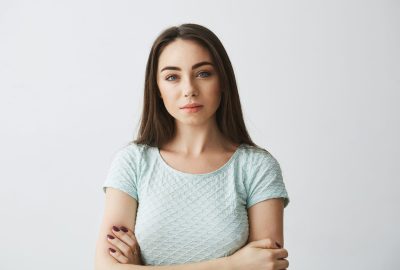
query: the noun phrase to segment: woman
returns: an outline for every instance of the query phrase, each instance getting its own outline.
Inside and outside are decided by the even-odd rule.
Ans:
[[[171,27],[162,32],[153,44],[147,63],[144,92],[144,103],[140,127],[137,139],[120,149],[114,157],[103,189],[106,194],[105,213],[96,250],[96,269],[154,269],[140,265],[177,265],[170,269],[287,269],[287,250],[283,249],[283,208],[287,206],[289,201],[278,162],[269,152],[253,143],[245,127],[234,72],[225,49],[215,34],[205,27],[195,24],[184,24],[177,27]]]

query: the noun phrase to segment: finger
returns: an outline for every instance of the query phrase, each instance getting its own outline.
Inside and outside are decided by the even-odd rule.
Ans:
[[[134,234],[125,227],[121,226],[119,229],[117,226],[113,226],[113,232],[116,237],[116,239],[110,239],[111,242],[116,245],[125,256],[129,258],[133,253],[135,255],[140,253],[140,248],[137,242],[136,237],[134,237]]]
[[[280,259],[282,260],[278,260],[275,262],[276,268],[277,269],[285,269],[289,267],[289,261],[285,259]]]
[[[126,228],[127,227],[121,226],[122,227],[113,226],[113,228],[112,229],[114,234],[122,241],[129,246],[132,247],[137,243],[136,237],[134,236],[133,232]]]
[[[135,235],[133,231],[128,228],[127,228],[123,226],[120,227],[120,228],[125,234],[129,236],[129,238],[133,240],[133,245],[134,245],[138,248],[139,248],[139,244],[138,243]]]
[[[120,227],[121,231],[122,231],[129,236],[129,238],[133,240],[133,244],[128,244],[131,248],[133,250],[133,254],[136,255],[140,253],[140,247],[135,235],[133,231],[123,226]]]
[[[113,258],[114,257],[118,262],[125,264],[128,263],[128,258],[123,255],[117,248],[109,248],[109,252]]]
[[[286,249],[282,248],[283,249],[275,249],[272,251],[273,253],[274,258],[276,259],[280,259],[287,258],[288,256],[288,251]]]
[[[108,234],[107,237],[108,241],[118,249],[124,256],[129,257],[129,255],[131,252],[131,248],[125,243],[118,238],[112,235]]]

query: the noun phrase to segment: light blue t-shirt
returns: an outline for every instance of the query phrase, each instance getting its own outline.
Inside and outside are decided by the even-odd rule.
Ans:
[[[284,198],[284,206],[288,206],[289,198],[282,177],[280,166],[276,159],[267,151],[245,144],[240,145],[227,163],[213,172],[202,174],[194,174],[178,171],[167,164],[163,159],[157,147],[132,143],[118,150],[113,159],[105,182],[102,188],[105,193],[107,187],[112,187],[125,192],[137,200],[138,204],[135,229],[135,234],[141,250],[142,261],[146,265],[163,265],[182,264],[207,260],[231,255],[246,244],[249,232],[247,209],[258,202],[272,198]]]

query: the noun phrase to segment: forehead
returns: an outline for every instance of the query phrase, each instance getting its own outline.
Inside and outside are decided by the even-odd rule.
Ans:
[[[165,47],[162,52],[159,58],[158,65],[158,70],[165,66],[176,66],[184,68],[191,68],[193,64],[204,61],[212,62],[211,56],[208,50],[194,41],[188,40],[176,39]]]

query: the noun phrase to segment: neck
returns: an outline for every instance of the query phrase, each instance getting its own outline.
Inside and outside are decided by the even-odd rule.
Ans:
[[[177,124],[176,132],[176,136],[166,145],[166,150],[181,154],[186,156],[190,156],[194,157],[199,156],[205,153],[230,149],[232,144],[227,140],[219,130],[217,125],[215,121],[211,121],[201,125],[197,125]]]

